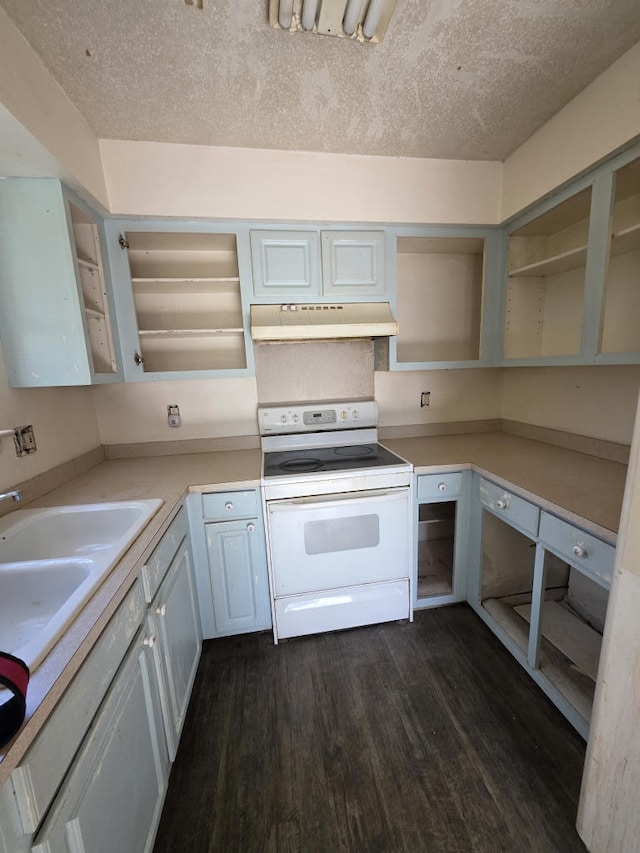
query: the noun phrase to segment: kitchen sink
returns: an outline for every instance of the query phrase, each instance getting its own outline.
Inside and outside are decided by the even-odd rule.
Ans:
[[[81,609],[162,504],[162,500],[154,499],[36,509],[18,510],[0,520],[0,648],[23,659],[33,672]]]

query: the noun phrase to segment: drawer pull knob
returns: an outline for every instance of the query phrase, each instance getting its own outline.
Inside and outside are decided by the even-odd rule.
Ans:
[[[437,487],[440,492],[445,492],[447,488],[446,483],[442,482],[440,482]]]
[[[587,557],[587,551],[586,547],[582,544],[578,543],[573,546],[573,554],[578,557]]]
[[[153,648],[155,645],[157,641],[157,637],[154,635],[150,635],[143,640],[144,645],[150,647],[148,648]]]
[[[248,523],[246,526],[247,531],[249,532],[253,532],[255,529],[255,524],[253,523]]]
[[[229,501],[225,503],[225,509],[228,511],[233,511],[234,507],[233,503]]]
[[[164,603],[163,604],[157,607],[156,610],[156,614],[160,616],[165,616],[167,611],[167,605],[168,604]]]
[[[508,500],[505,498],[499,498],[497,502],[497,507],[500,509],[506,509],[508,506]]]

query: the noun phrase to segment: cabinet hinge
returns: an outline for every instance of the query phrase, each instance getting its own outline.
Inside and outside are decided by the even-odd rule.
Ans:
[[[139,366],[143,364],[144,363],[144,359],[142,355],[138,352],[136,351],[134,354],[134,361],[137,366]]]
[[[124,235],[125,234],[120,234],[118,242],[121,249],[126,250],[130,248],[129,242],[128,241]]]

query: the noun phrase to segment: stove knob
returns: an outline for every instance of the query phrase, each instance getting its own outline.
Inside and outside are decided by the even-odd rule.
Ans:
[[[282,415],[280,418],[280,422],[283,424],[286,424],[287,422],[287,417],[286,415]]]
[[[348,418],[348,412],[345,410],[344,409],[341,413],[341,417],[344,421],[345,420]]]
[[[292,418],[293,423],[297,424],[298,423],[300,419],[298,415],[296,414],[294,414]]]
[[[359,413],[357,410],[353,410],[352,413],[352,418],[353,420],[357,420],[359,417]]]

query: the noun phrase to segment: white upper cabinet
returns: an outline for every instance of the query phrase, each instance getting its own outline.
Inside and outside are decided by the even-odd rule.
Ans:
[[[274,230],[250,231],[254,297],[281,301],[293,301],[328,297],[334,300],[344,298],[349,301],[383,298],[385,293],[385,233],[381,230],[315,230],[296,231]]]
[[[237,233],[208,230],[179,230],[179,223],[125,223],[113,221],[108,224],[109,245],[116,284],[116,298],[121,322],[124,369],[127,380],[188,377],[195,374],[234,375],[247,373],[248,364],[238,248]]]
[[[17,179],[4,179],[0,185],[0,335],[10,386],[17,387],[84,385],[121,379],[118,350],[108,272],[102,258],[102,222],[86,205],[70,193],[55,179]]]

